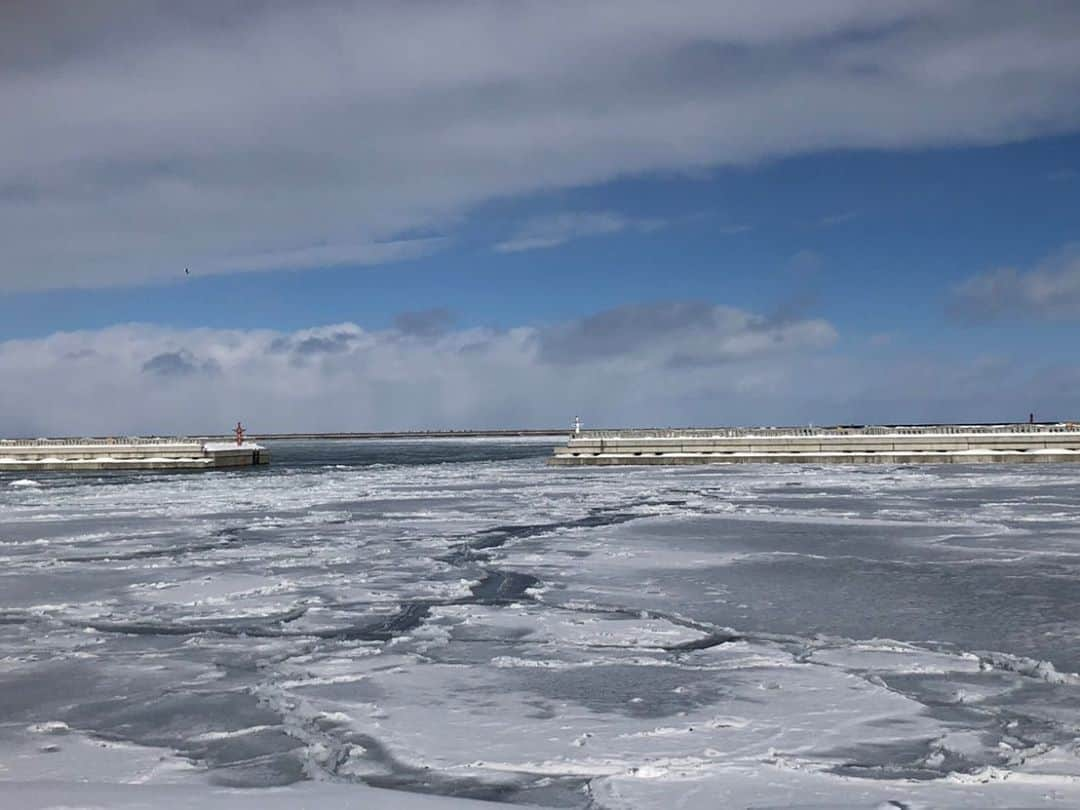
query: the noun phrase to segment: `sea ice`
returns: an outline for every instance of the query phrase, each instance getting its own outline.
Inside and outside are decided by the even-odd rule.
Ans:
[[[837,468],[727,467],[555,470],[545,467],[543,443],[282,443],[269,470],[179,475],[114,472],[82,476],[41,475],[35,487],[0,475],[0,804],[22,807],[325,807],[480,808],[483,800],[602,810],[737,807],[1080,807],[1080,680],[1080,472],[1064,467]]]

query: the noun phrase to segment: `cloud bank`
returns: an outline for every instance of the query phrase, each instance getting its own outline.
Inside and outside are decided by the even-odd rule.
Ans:
[[[1037,7],[992,0],[786,3],[691,0],[678,3],[549,0],[508,4],[489,0],[402,3],[221,0],[209,5],[150,0],[74,5],[57,0],[12,0],[0,12],[0,291],[147,283],[174,279],[185,265],[202,274],[390,261],[422,255],[446,244],[409,235],[452,236],[455,224],[481,203],[641,174],[737,165],[819,150],[993,143],[1075,130],[1080,124],[1080,49],[1075,47],[1080,5],[1049,0]]]
[[[0,386],[0,436],[226,432],[240,418],[255,432],[332,431],[504,427],[562,427],[577,413],[591,426],[755,424],[1025,420],[1030,410],[1047,419],[1080,419],[1080,364],[1041,364],[1024,357],[907,353],[892,340],[861,356],[839,351],[840,337],[828,321],[806,317],[769,317],[701,301],[675,301],[619,307],[563,323],[505,329],[453,328],[453,314],[442,309],[400,314],[394,328],[372,332],[350,322],[295,331],[186,329],[135,324],[0,343],[0,379],[20,381],[18,386]]]
[[[452,315],[441,310],[402,314],[393,329],[370,332],[350,322],[287,333],[265,330],[178,330],[146,325],[129,325],[0,343],[0,379],[19,379],[21,385],[0,387],[0,435],[223,431],[240,418],[257,431],[358,430],[443,427],[562,426],[577,412],[607,424],[660,420],[669,424],[750,419],[753,403],[791,392],[805,358],[827,352],[837,338],[834,327],[819,319],[777,324],[743,311],[700,302],[671,302],[614,309],[576,321],[545,327],[451,329]]]
[[[952,304],[954,314],[973,321],[1007,319],[1062,320],[1080,319],[1080,247],[1072,246],[1029,270],[1004,267],[970,278],[955,289]]]
[[[0,343],[0,379],[20,381],[18,386],[0,386],[0,436],[226,432],[240,418],[255,432],[334,431],[503,427],[561,427],[579,413],[590,427],[1025,420],[1030,410],[1045,419],[1080,419],[1080,363],[1040,362],[1032,357],[905,351],[902,339],[881,341],[859,354],[840,351],[841,339],[830,322],[805,316],[768,317],[703,301],[670,301],[614,308],[562,323],[506,329],[453,328],[454,314],[440,309],[400,314],[393,328],[373,332],[348,322],[294,331],[188,329],[135,324]]]

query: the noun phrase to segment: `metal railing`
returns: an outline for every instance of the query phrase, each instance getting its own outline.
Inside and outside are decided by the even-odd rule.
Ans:
[[[201,447],[203,442],[185,437],[121,437],[91,438],[80,438],[51,439],[47,438],[27,439],[0,439],[0,447],[15,447],[38,448],[143,446],[182,446]]]
[[[1049,434],[1080,433],[1080,424],[1066,423],[1049,425],[1020,423],[1016,424],[988,425],[863,426],[859,427],[775,427],[729,428],[655,429],[583,429],[579,434],[571,434],[570,440],[609,439],[700,439],[729,438],[841,437],[910,435],[915,436]]]

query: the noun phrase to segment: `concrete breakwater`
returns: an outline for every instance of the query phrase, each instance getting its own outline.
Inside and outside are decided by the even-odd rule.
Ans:
[[[832,428],[792,427],[638,430],[574,430],[565,446],[557,447],[549,463],[557,465],[622,465],[730,463],[883,463],[902,464],[925,463],[1044,462],[1080,461],[1080,424],[947,425],[838,427]]]
[[[192,470],[231,468],[267,464],[271,461],[269,451],[261,445],[251,442],[212,442],[183,438],[116,437],[118,438],[0,440],[0,471]]]

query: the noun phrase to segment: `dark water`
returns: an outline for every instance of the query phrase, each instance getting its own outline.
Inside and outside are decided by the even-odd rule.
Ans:
[[[341,465],[355,467],[378,465],[406,466],[508,461],[523,459],[547,459],[556,441],[530,440],[525,441],[503,440],[463,440],[443,439],[441,440],[353,441],[281,441],[268,443],[274,463],[271,472],[302,469],[325,465]]]

